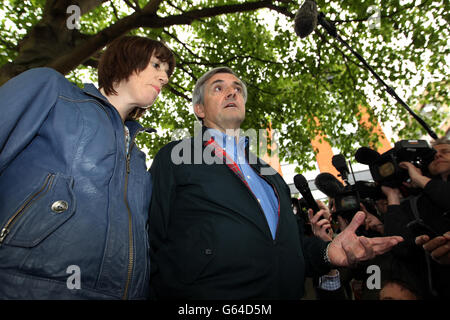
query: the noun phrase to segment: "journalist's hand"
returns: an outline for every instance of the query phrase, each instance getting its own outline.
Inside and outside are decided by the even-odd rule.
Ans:
[[[417,245],[421,245],[424,249],[426,251],[431,255],[432,259],[441,264],[446,265],[450,265],[450,231],[441,236],[436,237],[431,240],[428,235],[423,235],[415,238],[415,242]]]
[[[382,192],[386,195],[388,203],[388,205],[398,205],[400,204],[400,200],[402,197],[400,190],[396,188],[392,188],[385,186],[381,186],[381,188]]]
[[[425,186],[431,179],[423,175],[420,169],[413,165],[412,163],[408,162],[400,162],[399,166],[402,168],[407,169],[411,180],[411,183],[404,183],[405,186],[410,187],[419,187],[423,189]]]
[[[365,222],[365,226],[366,230],[370,229],[375,231],[379,233],[380,234],[384,234],[384,226],[382,222],[374,215],[369,212],[365,207],[363,203],[360,203],[361,210],[366,214]]]
[[[336,266],[350,266],[355,264],[358,262],[371,259],[390,250],[394,246],[403,241],[403,237],[397,236],[383,237],[367,238],[363,236],[358,236],[354,233],[363,222],[364,224],[365,216],[363,211],[358,211],[353,218],[349,225],[341,233],[337,235],[331,243],[328,250],[328,256],[332,264]]]
[[[316,200],[320,210],[315,214],[313,214],[313,210],[311,209],[308,210],[308,217],[311,224],[311,228],[314,235],[320,238],[325,241],[331,241],[333,237],[333,232],[330,221],[331,219],[331,214],[326,206],[319,200]],[[325,219],[320,219],[322,217]]]

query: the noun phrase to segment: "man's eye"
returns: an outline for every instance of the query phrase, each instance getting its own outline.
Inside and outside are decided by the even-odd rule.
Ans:
[[[218,86],[214,88],[214,91],[220,91],[223,89],[219,86]]]
[[[237,87],[235,90],[240,93],[242,90],[240,87]]]

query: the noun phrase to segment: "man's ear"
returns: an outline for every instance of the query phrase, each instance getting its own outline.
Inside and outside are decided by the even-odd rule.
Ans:
[[[205,109],[203,105],[204,104],[196,104],[194,107],[194,112],[197,118],[199,119],[203,119],[205,115]]]

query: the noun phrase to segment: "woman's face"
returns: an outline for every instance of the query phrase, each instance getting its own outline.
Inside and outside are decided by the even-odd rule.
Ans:
[[[133,73],[124,84],[131,99],[136,106],[143,108],[147,108],[152,105],[158,96],[163,86],[168,82],[169,78],[167,73],[169,69],[168,63],[161,61],[153,55],[147,67],[143,71]]]

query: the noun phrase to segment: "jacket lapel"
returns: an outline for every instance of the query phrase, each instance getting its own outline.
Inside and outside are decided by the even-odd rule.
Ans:
[[[222,148],[216,143],[212,137],[208,136],[204,136],[208,140],[203,142],[203,148],[210,148],[216,158],[228,168],[240,181],[245,186],[253,200],[257,203],[260,208],[259,212],[259,216],[249,215],[241,211],[237,212],[240,214],[251,220],[262,232],[272,239],[272,235],[262,208],[258,202],[256,197],[251,189],[238,165],[233,161],[223,148]],[[247,157],[248,148],[246,148],[246,159]],[[254,166],[251,167],[255,170]]]

